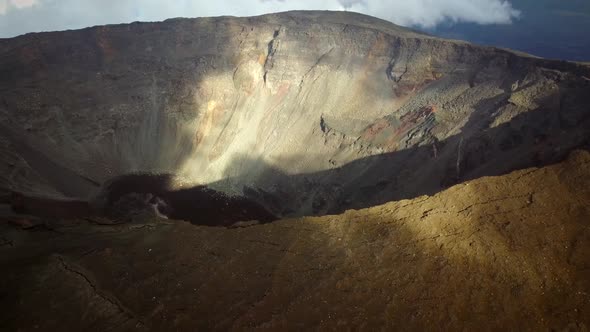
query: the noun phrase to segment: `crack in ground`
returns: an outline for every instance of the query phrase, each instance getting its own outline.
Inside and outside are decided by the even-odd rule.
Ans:
[[[0,247],[5,246],[14,247],[14,242],[11,240],[7,239],[3,237],[1,239],[0,237],[1,242],[0,243]]]
[[[258,240],[250,240],[247,242],[263,244],[266,245],[268,245],[276,247],[280,246],[280,244],[268,241]]]
[[[145,326],[144,322],[137,317],[134,313],[127,309],[120,303],[116,300],[111,298],[100,292],[98,288],[93,281],[82,272],[80,270],[76,269],[69,265],[61,255],[56,255],[63,269],[82,278],[90,287],[95,294],[118,309],[122,313],[128,317],[138,322],[136,326]]]
[[[487,201],[475,203],[468,206],[456,212],[457,214],[462,213],[467,211],[476,206],[482,205],[486,205],[492,203],[508,200],[513,199],[526,198],[530,198],[531,194],[532,193],[528,193],[526,194],[514,196],[510,196],[493,199]]]

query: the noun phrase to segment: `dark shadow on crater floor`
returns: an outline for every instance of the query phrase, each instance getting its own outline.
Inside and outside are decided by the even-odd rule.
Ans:
[[[152,209],[154,214],[177,220],[185,220],[197,225],[218,226],[229,226],[240,221],[250,221],[255,220],[261,223],[271,222],[278,219],[260,205],[246,197],[230,196],[204,186],[196,186],[184,189],[171,189],[174,176],[166,174],[155,175],[149,174],[132,174],[118,177],[108,182],[104,187],[99,199],[102,210],[104,214],[115,217],[123,217],[134,212],[139,212]]]

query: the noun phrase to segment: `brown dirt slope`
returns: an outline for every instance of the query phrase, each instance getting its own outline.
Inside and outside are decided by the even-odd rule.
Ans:
[[[70,223],[66,226],[50,223],[36,231],[16,229],[6,224],[2,225],[0,253],[2,276],[0,280],[0,330],[54,330],[115,331],[138,330],[171,331],[220,330],[394,330],[475,330],[588,330],[590,324],[590,153],[574,152],[567,161],[553,166],[527,169],[499,177],[486,177],[452,187],[431,197],[425,196],[332,216],[285,220],[269,224],[233,229],[202,227],[181,222],[155,221],[114,226]]]

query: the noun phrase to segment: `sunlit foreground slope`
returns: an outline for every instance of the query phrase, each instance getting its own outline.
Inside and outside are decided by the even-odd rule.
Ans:
[[[574,152],[567,161],[553,166],[523,170],[499,177],[486,177],[452,187],[431,197],[425,196],[332,216],[295,219],[244,228],[201,227],[182,222],[157,220],[114,226],[61,221],[33,228],[39,231],[23,230],[6,223],[2,224],[0,259],[3,273],[0,282],[0,330],[40,330],[121,331],[132,330],[179,331],[243,329],[304,330],[311,328],[338,330],[357,329],[374,331],[379,329],[444,330],[586,330],[590,322],[590,153]]]

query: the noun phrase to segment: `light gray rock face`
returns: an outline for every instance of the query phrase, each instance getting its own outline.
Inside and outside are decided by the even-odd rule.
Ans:
[[[313,12],[292,12],[247,18],[172,19],[161,23],[137,23],[52,33],[32,34],[0,41],[0,186],[8,189],[44,195],[87,197],[95,194],[98,184],[120,175],[139,172],[175,174],[179,180],[175,188],[204,184],[218,190],[253,198],[278,215],[323,214],[436,192],[441,188],[463,180],[561,160],[572,148],[588,146],[590,134],[590,70],[587,66],[545,60],[456,41],[442,40],[414,32],[377,19],[353,13]]]

